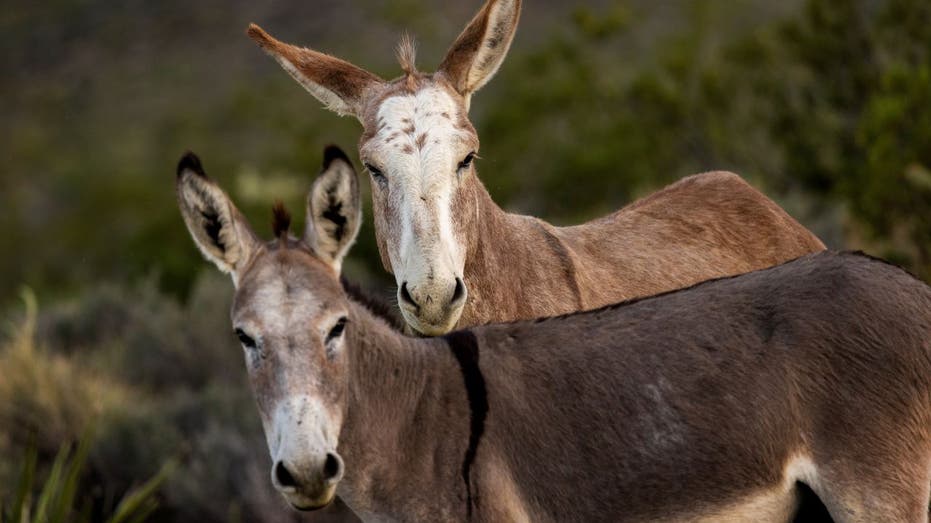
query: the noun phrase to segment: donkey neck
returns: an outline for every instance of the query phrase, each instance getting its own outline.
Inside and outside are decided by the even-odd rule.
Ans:
[[[464,271],[464,279],[469,291],[469,299],[458,324],[460,328],[497,321],[504,317],[514,320],[532,318],[560,313],[563,309],[548,310],[543,302],[572,306],[568,310],[579,310],[585,307],[576,277],[575,256],[555,227],[537,218],[509,213],[499,207],[482,184],[475,178],[471,196],[475,209],[469,232],[469,244]],[[528,296],[546,299],[530,303]]]
[[[352,327],[347,330],[347,347],[350,367],[345,417],[340,436],[339,452],[346,461],[346,473],[337,492],[347,504],[360,515],[385,516],[400,520],[415,519],[420,506],[455,506],[462,497],[458,478],[469,435],[469,408],[461,373],[446,341],[441,338],[413,338],[402,335],[362,305],[350,300],[350,320]],[[446,503],[436,504],[440,498]]]

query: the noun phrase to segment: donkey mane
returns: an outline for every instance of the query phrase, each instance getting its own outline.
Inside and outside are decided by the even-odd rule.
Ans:
[[[340,276],[340,282],[345,293],[351,300],[361,305],[375,316],[386,322],[393,330],[404,333],[406,325],[404,321],[396,311],[396,306],[370,290],[364,288],[358,284],[349,280],[344,276]]]
[[[735,279],[748,274],[766,271],[773,268],[792,263],[806,257],[822,256],[829,255],[835,257],[862,257],[897,269],[914,279],[930,287],[931,285],[898,264],[866,253],[861,250],[854,250],[832,251],[828,250],[817,253],[808,253],[772,266],[753,270],[743,274],[736,274],[713,278],[695,283],[689,286],[670,290],[651,295],[637,297],[589,310],[568,312],[564,314],[537,318],[532,321],[536,324],[557,320],[562,320],[573,316],[593,314],[593,315],[618,309],[626,306],[645,301],[685,292],[720,281]],[[512,320],[514,321],[486,323],[482,325],[501,324],[516,324],[527,323],[527,320]]]
[[[858,256],[896,268],[900,270],[914,279],[931,287],[931,283],[927,282],[913,272],[897,263],[872,255],[861,250],[852,250],[850,251],[843,251],[842,254],[854,256]]]

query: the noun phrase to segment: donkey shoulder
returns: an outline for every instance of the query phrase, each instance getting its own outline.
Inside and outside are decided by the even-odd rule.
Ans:
[[[648,205],[652,200],[659,204],[671,204],[683,207],[683,211],[714,213],[715,220],[720,220],[722,215],[741,215],[745,218],[749,217],[766,224],[776,219],[781,226],[785,219],[793,221],[785,211],[772,200],[737,174],[727,171],[713,171],[685,177],[644,200]]]
[[[632,211],[641,210],[658,205],[666,205],[670,202],[679,201],[685,199],[692,201],[706,198],[713,195],[734,195],[744,197],[762,195],[751,186],[741,177],[735,173],[727,171],[710,171],[687,176],[663,188],[633,202],[618,211],[618,213],[628,213]]]
[[[824,250],[824,244],[776,203],[735,173],[724,171],[713,171],[686,177],[656,193],[623,209],[635,218],[641,214],[675,224],[686,225],[713,233],[717,245],[733,244],[751,260],[756,260],[752,267],[761,267],[794,258],[802,254]]]

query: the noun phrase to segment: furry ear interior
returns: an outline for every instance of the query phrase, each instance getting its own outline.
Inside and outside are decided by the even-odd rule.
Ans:
[[[521,10],[521,0],[488,0],[451,46],[439,68],[450,80],[461,95],[467,97],[483,86],[494,76],[504,59],[514,38]]]
[[[257,25],[251,23],[246,33],[271,56],[301,85],[328,108],[341,115],[352,114],[360,118],[361,106],[365,91],[374,86],[382,84],[383,80],[377,76],[343,60],[309,49],[286,44],[272,37]]]
[[[342,261],[358,234],[361,223],[362,209],[358,178],[350,160],[340,148],[332,145],[325,148],[323,170],[314,183],[307,198],[307,224],[305,230],[305,240],[319,258],[328,263],[339,273]]]
[[[207,177],[197,156],[189,152],[182,157],[178,165],[176,186],[178,203],[182,216],[195,243],[206,258],[217,266],[220,270],[233,276],[234,282],[238,280],[238,274],[250,258],[259,243],[241,215],[223,191]]]

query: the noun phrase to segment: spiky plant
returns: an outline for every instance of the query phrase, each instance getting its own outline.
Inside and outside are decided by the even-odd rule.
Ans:
[[[32,494],[36,472],[38,451],[35,444],[31,445],[24,458],[15,495],[10,501],[0,500],[0,523],[90,523],[90,505],[86,500],[78,500],[80,479],[85,466],[91,440],[91,433],[89,429],[72,450],[72,445],[62,445],[56,457],[37,497],[33,501]],[[155,494],[174,468],[174,463],[168,463],[155,476],[126,494],[106,520],[107,523],[141,523],[159,506]],[[83,502],[79,509],[77,502]]]

